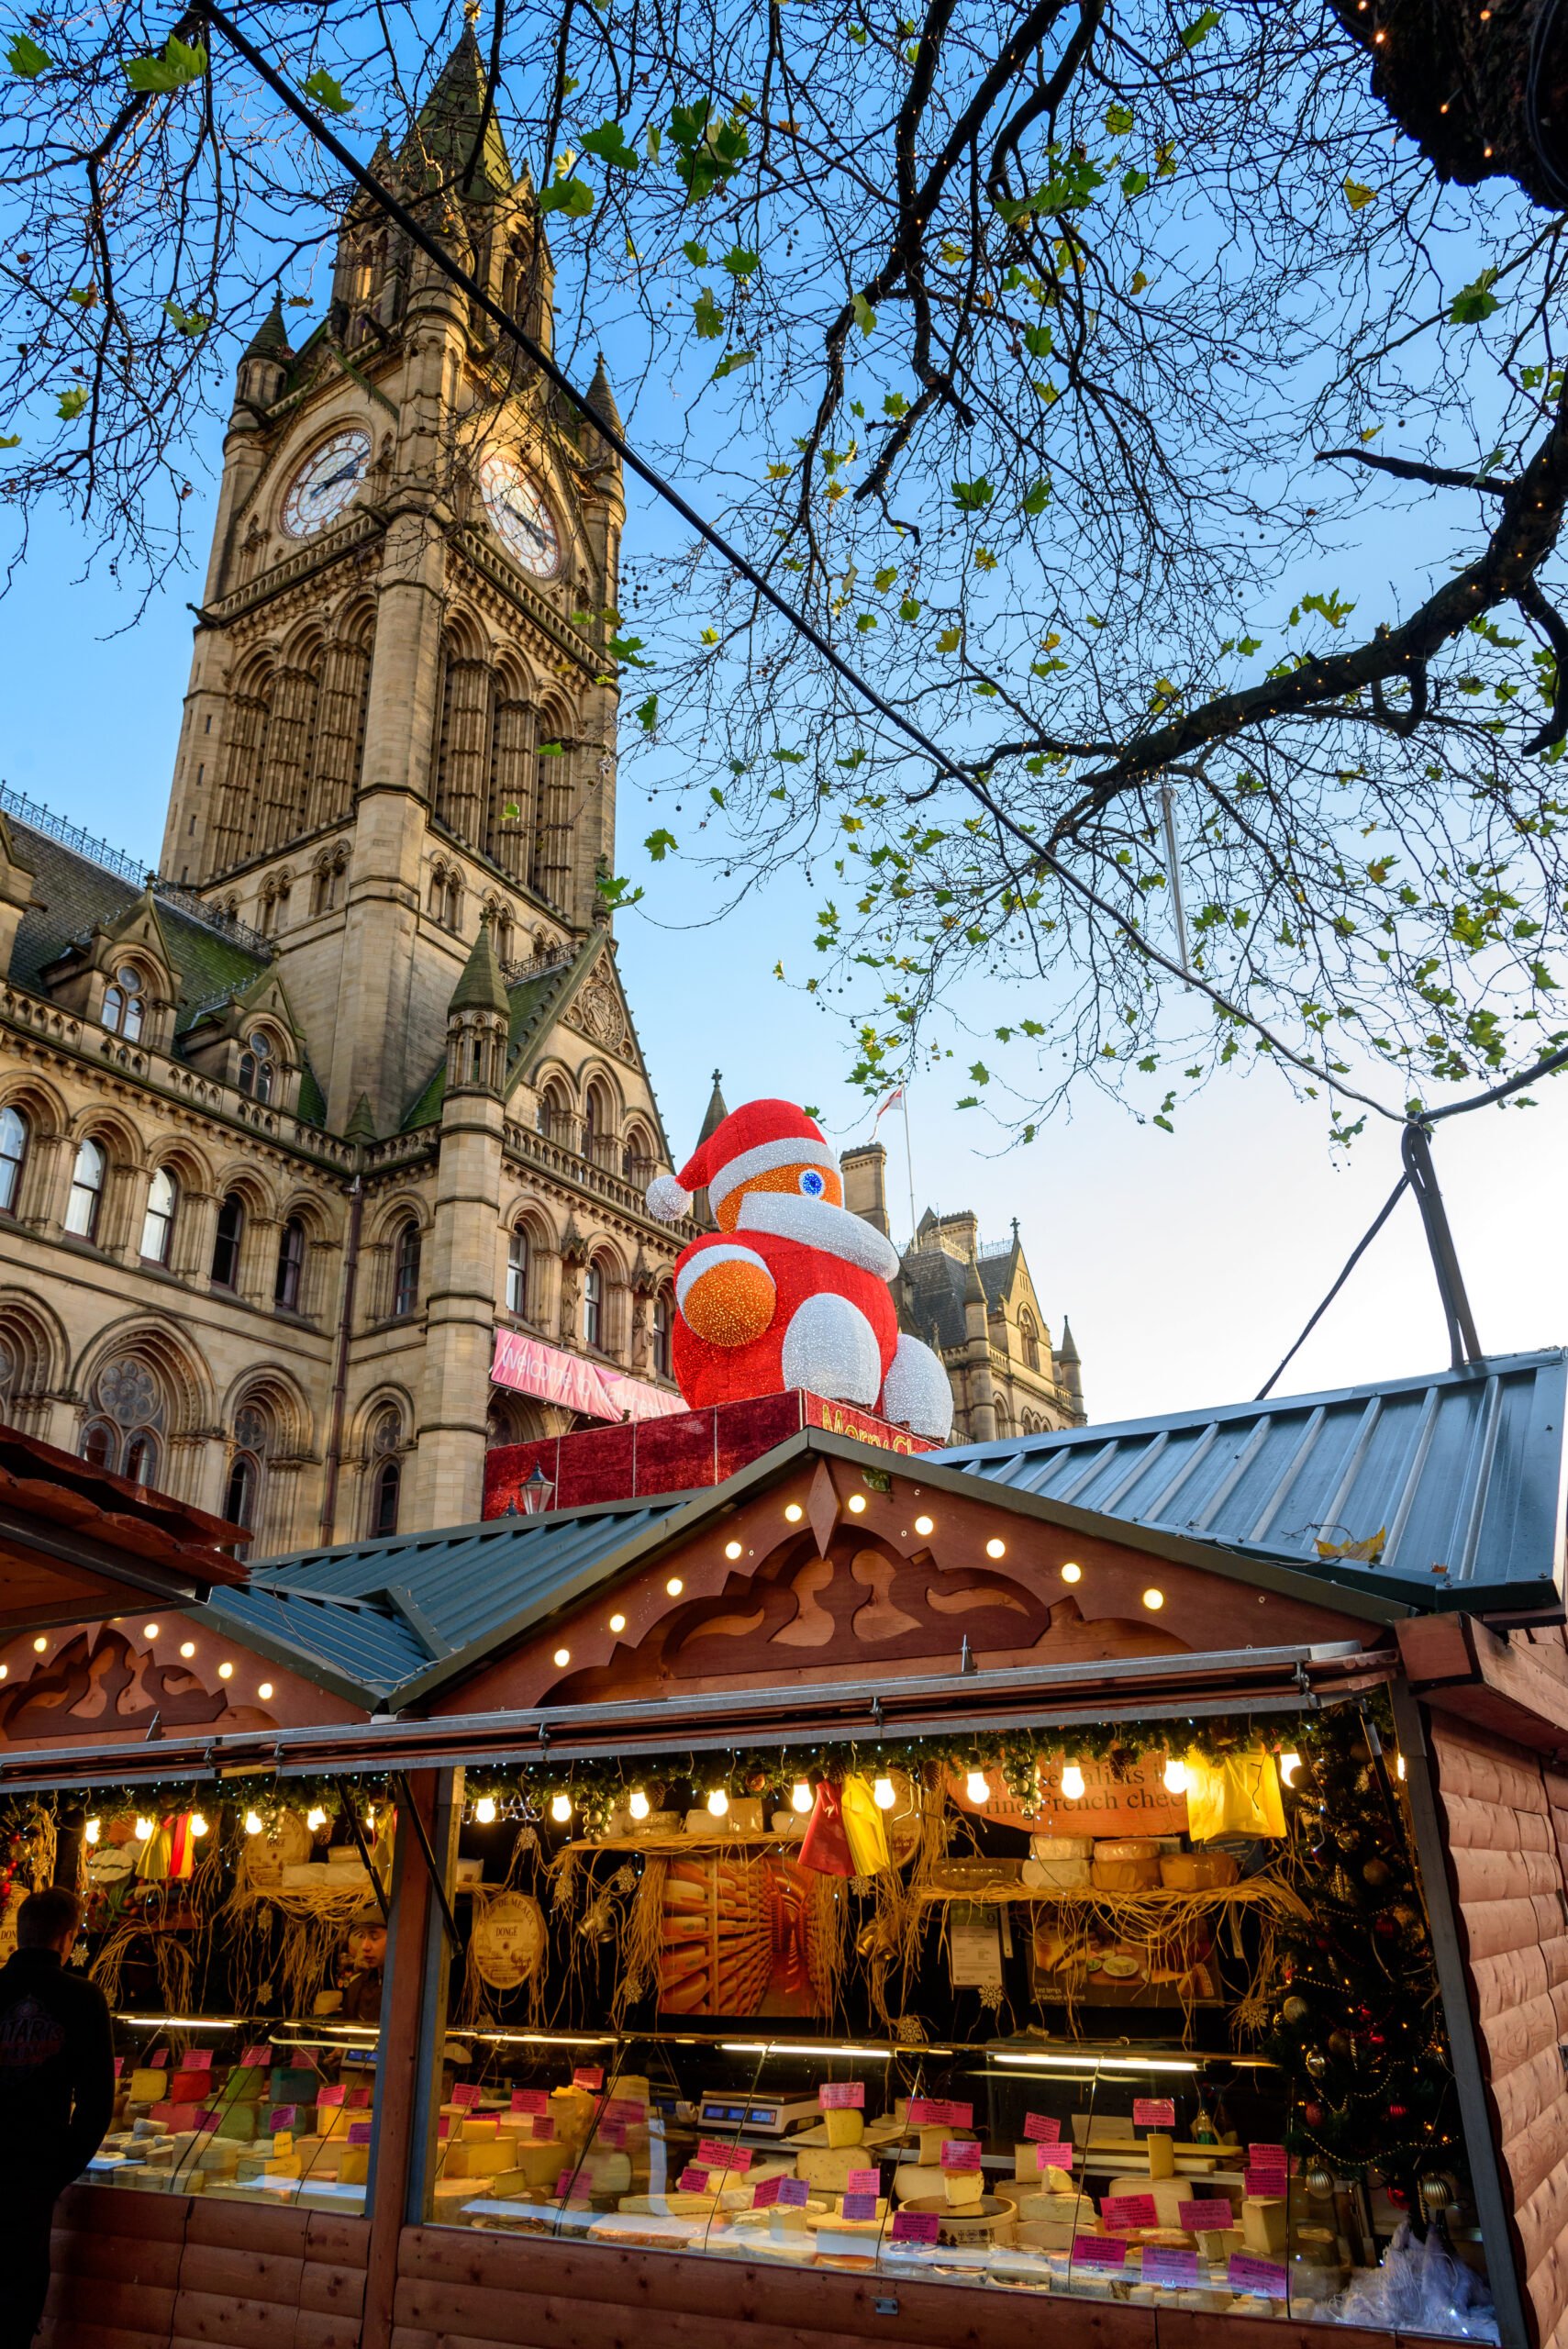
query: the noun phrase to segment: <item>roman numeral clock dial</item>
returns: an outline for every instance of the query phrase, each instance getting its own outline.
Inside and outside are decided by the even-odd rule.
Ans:
[[[492,452],[479,467],[479,484],[489,523],[514,559],[526,571],[541,580],[553,575],[561,560],[559,534],[549,503],[537,483],[513,457]]]
[[[283,503],[282,527],[297,539],[315,534],[339,518],[353,498],[370,466],[373,444],[368,432],[357,427],[341,430],[307,455],[293,476]]]

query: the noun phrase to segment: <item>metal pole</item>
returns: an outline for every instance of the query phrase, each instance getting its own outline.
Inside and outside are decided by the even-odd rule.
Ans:
[[[1177,935],[1180,964],[1184,974],[1190,969],[1179,850],[1174,820],[1173,791],[1168,783],[1162,785],[1162,810]]]
[[[1401,1147],[1406,1174],[1419,1206],[1449,1333],[1451,1367],[1457,1371],[1484,1358],[1435,1171],[1428,1131],[1419,1122],[1411,1119],[1404,1129]]]

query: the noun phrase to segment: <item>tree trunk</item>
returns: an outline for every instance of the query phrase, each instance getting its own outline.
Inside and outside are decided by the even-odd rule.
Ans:
[[[1415,139],[1440,179],[1472,186],[1492,177],[1511,177],[1532,201],[1552,210],[1568,208],[1568,0],[1329,0],[1333,15],[1373,61],[1372,91],[1407,136]]]

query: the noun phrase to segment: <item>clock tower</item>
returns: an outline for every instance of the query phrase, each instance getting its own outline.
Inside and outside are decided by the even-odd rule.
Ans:
[[[332,1131],[357,1117],[383,1136],[395,1131],[446,1040],[447,1010],[483,909],[503,967],[569,952],[595,925],[597,877],[613,855],[616,685],[609,653],[624,506],[618,462],[593,426],[573,415],[433,264],[361,197],[342,223],[326,317],[293,346],[288,314],[276,305],[240,362],[164,844],[162,872],[276,941],[275,973],[318,1069]],[[482,60],[468,27],[400,150],[380,148],[374,166],[495,298],[549,348],[552,320],[552,265],[527,174],[517,175],[485,106]],[[606,422],[619,422],[602,366],[590,396]]]

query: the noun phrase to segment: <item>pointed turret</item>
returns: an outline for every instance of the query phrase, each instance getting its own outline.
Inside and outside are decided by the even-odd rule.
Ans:
[[[281,295],[275,295],[272,307],[255,331],[239,362],[237,373],[237,390],[239,401],[259,410],[269,407],[282,395],[294,358],[284,317]]]
[[[713,1072],[713,1087],[699,1133],[697,1148],[708,1141],[728,1114],[721,1088],[721,1072],[717,1069]],[[694,1196],[689,1213],[700,1228],[708,1230],[717,1229],[706,1187],[699,1187]]]
[[[432,172],[457,184],[457,191],[465,200],[485,202],[511,193],[517,180],[493,109],[485,114],[486,79],[473,24],[469,20],[401,149],[398,161],[418,176]]]
[[[472,950],[449,1004],[449,1017],[463,1011],[498,1012],[503,1018],[508,1017],[509,1006],[504,977],[495,946],[491,914],[486,908]]]
[[[592,414],[618,436],[624,435],[624,428],[607,373],[603,353],[597,353],[595,371],[585,397],[585,404]]]
[[[285,362],[293,357],[283,311],[281,293],[275,295],[272,307],[254,333],[244,355],[248,358],[277,359]]]
[[[368,1093],[361,1091],[355,1104],[345,1129],[345,1140],[357,1144],[373,1142],[378,1138],[373,1111]]]
[[[1062,1386],[1068,1400],[1074,1422],[1081,1424],[1086,1419],[1079,1353],[1072,1333],[1070,1321],[1064,1313],[1061,1342],[1055,1351],[1055,1361]]]

